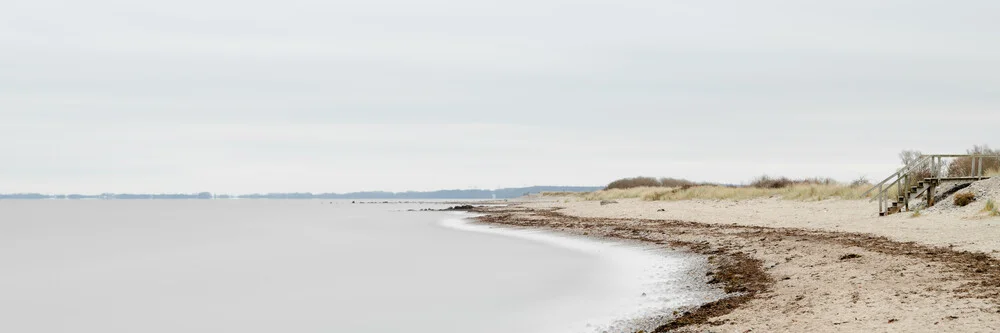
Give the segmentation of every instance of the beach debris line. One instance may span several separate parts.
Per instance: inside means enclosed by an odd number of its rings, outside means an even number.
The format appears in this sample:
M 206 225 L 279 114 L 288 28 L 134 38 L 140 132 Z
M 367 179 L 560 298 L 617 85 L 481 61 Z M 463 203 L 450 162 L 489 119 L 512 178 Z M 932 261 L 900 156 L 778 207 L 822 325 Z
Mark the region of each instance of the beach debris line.
M 471 211 L 477 208 L 487 207 L 485 206 L 461 205 L 451 206 L 447 208 L 441 209 L 426 208 L 417 210 L 415 209 L 411 209 L 408 211 L 426 211 L 430 212 L 451 211 Z

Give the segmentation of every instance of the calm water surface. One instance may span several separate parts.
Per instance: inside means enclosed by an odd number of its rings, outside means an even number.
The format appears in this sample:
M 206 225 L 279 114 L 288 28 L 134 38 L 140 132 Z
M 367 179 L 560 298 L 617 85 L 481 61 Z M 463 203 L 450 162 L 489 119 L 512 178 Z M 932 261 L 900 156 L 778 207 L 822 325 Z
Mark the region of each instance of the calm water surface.
M 459 214 L 439 212 L 406 212 L 415 208 L 440 208 L 429 204 L 364 205 L 341 201 L 216 200 L 212 201 L 0 201 L 0 332 L 578 332 L 613 330 L 632 324 L 623 319 L 662 314 L 677 306 L 694 304 L 715 294 L 689 278 L 702 262 L 699 258 L 540 232 L 480 226 L 464 222 Z

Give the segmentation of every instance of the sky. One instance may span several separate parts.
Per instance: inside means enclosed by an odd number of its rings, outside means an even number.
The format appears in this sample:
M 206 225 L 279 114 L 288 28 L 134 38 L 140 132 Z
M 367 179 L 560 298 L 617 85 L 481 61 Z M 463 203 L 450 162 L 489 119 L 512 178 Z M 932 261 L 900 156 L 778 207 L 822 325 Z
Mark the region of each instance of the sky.
M 656 0 L 472 0 L 242 1 L 6 0 L 0 22 L 0 192 L 87 193 L 116 192 L 222 193 L 391 191 L 514 187 L 536 185 L 602 185 L 617 178 L 641 175 L 739 184 L 763 174 L 794 177 L 882 178 L 898 167 L 898 152 L 909 148 L 930 153 L 960 153 L 976 144 L 1000 144 L 1000 20 L 1000 1 L 962 1 Z

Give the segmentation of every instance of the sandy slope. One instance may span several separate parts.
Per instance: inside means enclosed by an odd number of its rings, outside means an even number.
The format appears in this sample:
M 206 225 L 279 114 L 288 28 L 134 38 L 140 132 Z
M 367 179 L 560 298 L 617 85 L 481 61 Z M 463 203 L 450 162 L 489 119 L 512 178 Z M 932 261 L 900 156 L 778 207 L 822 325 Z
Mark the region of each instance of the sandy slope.
M 952 246 L 958 249 L 981 252 L 1000 258 L 1000 218 L 991 218 L 979 212 L 984 204 L 983 200 L 958 211 L 941 211 L 925 210 L 920 217 L 912 218 L 910 212 L 884 217 L 877 216 L 877 203 L 870 203 L 864 200 L 829 200 L 817 202 L 787 201 L 773 198 L 742 201 L 697 200 L 670 202 L 651 202 L 635 199 L 619 200 L 619 204 L 601 206 L 598 202 L 586 201 L 545 200 L 526 203 L 530 207 L 559 207 L 564 214 L 586 217 L 637 218 L 692 221 L 707 223 L 793 228 L 805 228 L 828 231 L 868 233 L 902 241 L 913 241 L 931 245 Z

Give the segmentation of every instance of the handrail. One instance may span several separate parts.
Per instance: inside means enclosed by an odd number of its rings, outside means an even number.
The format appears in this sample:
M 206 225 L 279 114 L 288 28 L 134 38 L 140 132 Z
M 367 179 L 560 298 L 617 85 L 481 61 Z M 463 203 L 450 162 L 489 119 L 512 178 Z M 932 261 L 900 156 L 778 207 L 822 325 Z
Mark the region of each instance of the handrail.
M 887 215 L 905 209 L 909 210 L 909 203 L 911 195 L 910 173 L 917 168 L 922 167 L 929 162 L 932 172 L 931 179 L 943 180 L 939 168 L 944 166 L 942 158 L 971 158 L 969 176 L 974 179 L 986 179 L 983 168 L 983 160 L 989 158 L 1000 158 L 998 154 L 939 154 L 925 155 L 921 154 L 918 158 L 908 163 L 885 179 L 864 192 L 861 197 L 869 196 L 875 189 L 879 190 L 868 202 L 879 200 L 879 215 Z M 900 199 L 892 203 L 892 207 L 885 206 L 885 210 L 882 209 L 885 202 L 887 193 L 894 188 L 899 191 Z M 934 189 L 933 182 L 928 189 L 928 205 L 933 205 L 932 197 Z M 903 206 L 896 207 L 902 201 Z
M 871 188 L 862 194 L 861 193 L 861 197 L 867 196 L 871 192 L 877 188 L 879 188 L 900 175 L 905 172 L 907 172 L 918 164 L 922 164 L 933 155 L 921 155 L 921 157 L 914 161 L 913 161 L 899 169 L 894 173 L 881 182 L 876 184 Z M 879 192 L 879 194 L 886 191 L 889 188 L 886 188 Z M 875 198 L 873 197 L 869 202 L 873 201 Z
M 976 154 L 932 154 L 928 155 L 921 155 L 921 157 L 911 163 L 904 166 L 881 182 L 876 184 L 861 195 L 862 197 L 866 196 L 881 185 L 884 185 L 891 180 L 899 176 L 904 172 L 909 171 L 913 168 L 926 162 L 926 159 L 933 158 L 958 158 L 962 157 L 979 158 L 1000 158 L 998 155 Z

